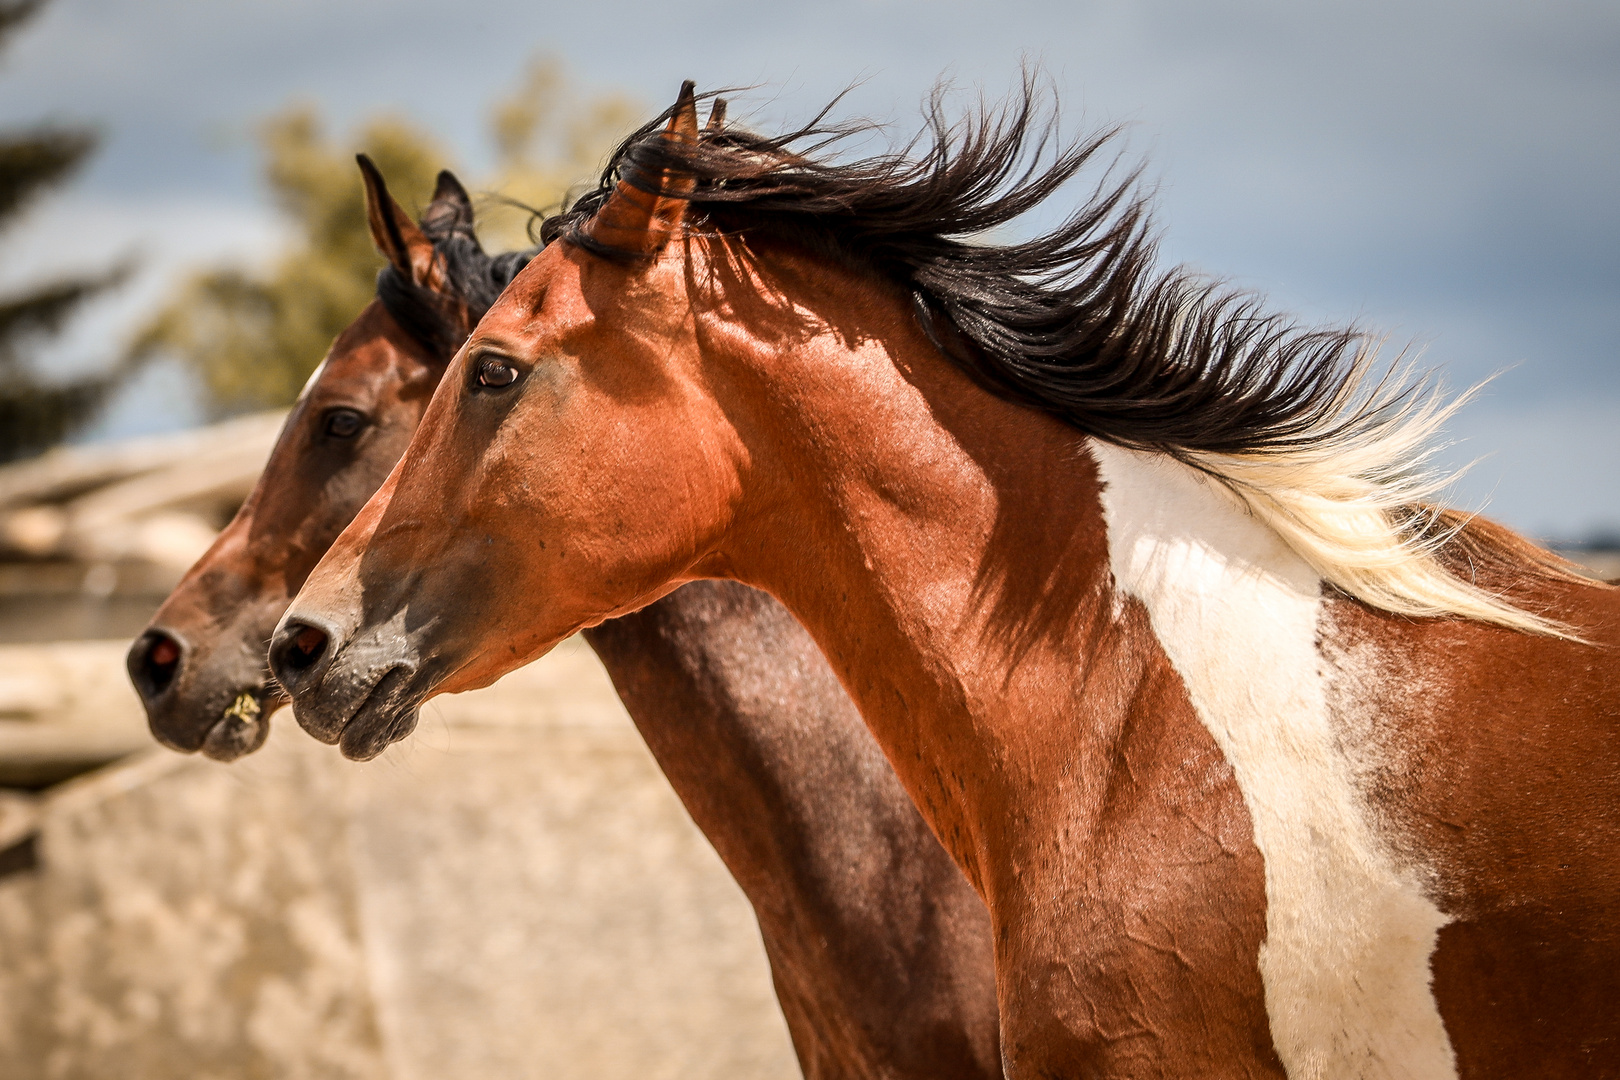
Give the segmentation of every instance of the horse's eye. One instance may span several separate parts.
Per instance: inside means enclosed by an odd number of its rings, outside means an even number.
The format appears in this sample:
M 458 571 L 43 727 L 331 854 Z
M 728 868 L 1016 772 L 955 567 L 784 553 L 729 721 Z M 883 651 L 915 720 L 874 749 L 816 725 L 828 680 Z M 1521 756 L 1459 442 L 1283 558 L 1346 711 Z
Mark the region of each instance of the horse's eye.
M 479 385 L 492 388 L 502 388 L 510 386 L 516 381 L 518 373 L 513 366 L 497 358 L 487 357 L 478 362 L 477 379 Z
M 334 408 L 325 415 L 324 431 L 327 436 L 340 439 L 353 438 L 364 426 L 366 421 L 364 415 L 356 410 L 347 408 Z

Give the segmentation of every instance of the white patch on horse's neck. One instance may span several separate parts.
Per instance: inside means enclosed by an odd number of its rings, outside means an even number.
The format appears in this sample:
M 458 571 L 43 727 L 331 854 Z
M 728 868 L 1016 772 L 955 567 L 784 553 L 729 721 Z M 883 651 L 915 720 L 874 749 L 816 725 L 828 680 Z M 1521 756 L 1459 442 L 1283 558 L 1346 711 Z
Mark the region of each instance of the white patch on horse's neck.
M 1134 452 L 1093 441 L 1090 446 L 1104 484 L 1102 498 L 1116 588 L 1140 600 L 1198 715 L 1235 771 L 1265 866 L 1268 934 L 1258 956 L 1274 1045 L 1291 1078 L 1446 1078 L 1456 1077 L 1455 1059 L 1431 989 L 1430 960 L 1440 929 L 1447 921 L 1377 835 L 1334 731 L 1317 644 L 1322 589 L 1316 575 L 1272 531 L 1245 513 L 1199 473 L 1165 456 Z

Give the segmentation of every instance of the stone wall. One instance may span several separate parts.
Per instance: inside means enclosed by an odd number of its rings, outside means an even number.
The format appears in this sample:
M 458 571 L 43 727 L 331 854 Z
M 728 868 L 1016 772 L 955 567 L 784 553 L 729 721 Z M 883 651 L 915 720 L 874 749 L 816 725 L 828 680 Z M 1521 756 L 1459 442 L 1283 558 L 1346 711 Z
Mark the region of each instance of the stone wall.
M 417 733 L 370 764 L 353 764 L 307 737 L 282 713 L 263 751 L 229 766 L 151 748 L 36 795 L 0 799 L 0 846 L 10 855 L 0 882 L 0 1077 L 16 1078 L 449 1080 L 546 1078 L 787 1077 L 798 1075 L 748 905 L 659 775 L 588 648 L 572 641 L 489 690 L 430 702 Z M 0 684 L 46 657 L 81 674 L 80 704 L 101 710 L 91 726 L 128 735 L 141 727 L 137 704 L 121 688 L 120 642 L 0 649 Z M 0 720 L 0 728 L 66 722 L 59 714 Z

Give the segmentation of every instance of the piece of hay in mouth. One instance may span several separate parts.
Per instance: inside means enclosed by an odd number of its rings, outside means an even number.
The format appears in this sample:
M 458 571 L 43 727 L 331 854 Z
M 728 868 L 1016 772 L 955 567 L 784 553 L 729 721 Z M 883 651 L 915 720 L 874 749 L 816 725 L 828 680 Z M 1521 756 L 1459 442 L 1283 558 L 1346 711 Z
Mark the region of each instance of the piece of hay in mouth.
M 245 692 L 238 695 L 232 705 L 225 710 L 222 716 L 222 720 L 229 720 L 234 717 L 246 725 L 256 724 L 261 712 L 261 706 L 256 695 L 251 692 Z

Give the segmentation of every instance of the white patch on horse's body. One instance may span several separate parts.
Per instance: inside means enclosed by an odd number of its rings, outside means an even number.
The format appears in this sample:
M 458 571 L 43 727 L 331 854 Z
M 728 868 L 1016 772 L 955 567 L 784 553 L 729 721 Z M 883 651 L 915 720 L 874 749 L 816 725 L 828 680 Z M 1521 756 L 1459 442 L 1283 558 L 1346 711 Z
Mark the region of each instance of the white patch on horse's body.
M 1186 686 L 1194 709 L 1235 771 L 1265 867 L 1267 934 L 1258 959 L 1275 1050 L 1292 1078 L 1455 1078 L 1455 1058 L 1433 995 L 1430 959 L 1446 918 L 1422 892 L 1418 875 L 1403 870 L 1375 830 L 1334 731 L 1317 639 L 1322 603 L 1320 578 L 1279 537 L 1194 470 L 1167 457 L 1129 451 L 1093 441 L 1116 588 L 1143 602 L 1157 638 Z

